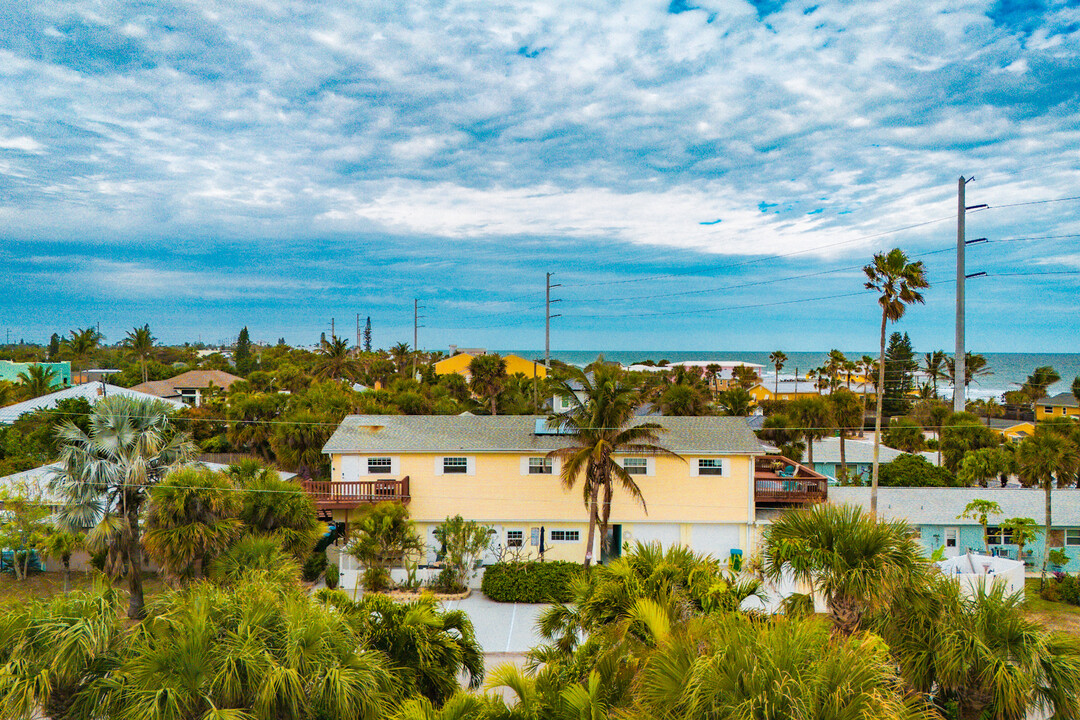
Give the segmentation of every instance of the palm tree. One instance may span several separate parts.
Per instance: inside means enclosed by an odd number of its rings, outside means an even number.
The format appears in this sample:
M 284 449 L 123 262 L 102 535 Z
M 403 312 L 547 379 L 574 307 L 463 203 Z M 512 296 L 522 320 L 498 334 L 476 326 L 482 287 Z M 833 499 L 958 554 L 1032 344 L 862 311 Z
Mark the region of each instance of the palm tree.
M 999 527 L 1011 536 L 1012 543 L 1018 546 L 1017 558 L 1020 562 L 1025 563 L 1025 547 L 1036 539 L 1039 533 L 1043 531 L 1034 519 L 1025 517 L 1015 517 L 1000 521 Z
M 391 347 L 389 351 L 395 366 L 397 373 L 401 375 L 407 375 L 407 368 L 409 367 L 412 354 L 410 347 L 407 343 L 401 342 Z
M 23 386 L 25 395 L 30 399 L 36 398 L 51 392 L 53 384 L 57 378 L 56 372 L 51 369 L 39 364 L 28 366 L 25 371 L 18 373 L 17 378 Z
M 657 400 L 653 403 L 652 407 L 663 415 L 676 416 L 701 416 L 715 414 L 704 391 L 695 385 L 683 384 L 673 384 L 665 388 Z M 718 395 L 718 400 L 723 407 L 726 397 L 731 393 L 735 393 L 739 396 L 751 397 L 745 389 L 737 387 L 729 390 L 721 391 Z
M 70 575 L 70 562 L 72 554 L 84 546 L 84 540 L 81 534 L 73 533 L 63 529 L 53 529 L 44 540 L 43 555 L 48 558 L 59 559 L 63 567 L 64 592 L 68 591 Z
M 858 397 L 851 391 L 845 388 L 841 388 L 830 394 L 829 403 L 832 417 L 838 430 L 840 450 L 840 473 L 846 480 L 848 473 L 846 458 L 846 439 L 851 431 L 863 428 L 864 422 L 863 407 Z
M 171 408 L 158 400 L 109 395 L 96 404 L 89 419 L 89 432 L 85 433 L 70 420 L 56 431 L 60 446 L 59 469 L 53 479 L 54 488 L 66 494 L 70 503 L 60 512 L 60 520 L 69 527 L 86 527 L 97 522 L 96 535 L 110 547 L 128 578 L 130 594 L 128 616 L 134 619 L 142 618 L 144 611 L 140 525 L 140 514 L 149 487 L 157 483 L 170 469 L 191 457 L 195 449 L 186 434 L 175 429 L 170 420 Z
M 139 358 L 142 370 L 142 375 L 144 384 L 148 380 L 147 369 L 147 359 L 152 351 L 156 340 L 152 334 L 148 324 L 141 327 L 136 327 L 129 331 L 122 345 L 132 354 Z
M 986 554 L 990 555 L 987 529 L 990 515 L 999 515 L 1003 513 L 1002 509 L 996 502 L 978 498 L 970 501 L 966 506 L 961 514 L 957 516 L 957 519 L 974 519 L 978 521 L 982 529 L 982 534 Z
M 864 287 L 879 293 L 879 304 L 882 308 L 875 422 L 875 434 L 871 485 L 870 514 L 876 516 L 879 475 L 879 464 L 884 386 L 886 332 L 888 322 L 895 322 L 902 318 L 908 305 L 925 302 L 918 290 L 929 287 L 922 262 L 909 262 L 908 257 L 897 247 L 885 254 L 879 253 L 874 255 L 873 262 L 863 268 L 867 278 Z
M 965 353 L 965 372 L 964 385 L 966 389 L 973 381 L 977 382 L 976 378 L 992 375 L 992 371 L 988 368 L 988 363 L 984 356 L 980 354 L 972 353 L 970 351 Z M 957 387 L 957 380 L 955 376 L 955 359 L 949 355 L 945 360 L 946 368 L 946 373 L 954 388 Z
M 1050 386 L 1058 382 L 1061 378 L 1059 373 L 1051 366 L 1040 366 L 1035 369 L 1022 386 L 1022 390 L 1028 397 L 1033 405 L 1040 399 L 1046 396 Z
M 883 605 L 895 591 L 913 578 L 919 571 L 919 549 L 906 522 L 884 522 L 854 506 L 839 506 L 821 503 L 809 508 L 787 511 L 766 529 L 764 539 L 765 575 L 776 582 L 790 571 L 796 580 L 806 582 L 823 593 L 835 628 L 844 635 L 850 635 L 860 628 L 866 614 Z
M 497 404 L 498 398 L 504 387 L 508 378 L 506 371 L 507 364 L 505 359 L 496 354 L 489 355 L 485 354 L 473 357 L 469 364 L 469 384 L 470 390 L 482 398 L 486 398 L 490 405 L 490 412 L 492 416 L 497 415 Z
M 806 442 L 809 464 L 813 466 L 813 442 L 826 436 L 828 430 L 835 426 L 835 420 L 832 414 L 830 404 L 821 395 L 812 397 L 800 398 L 791 402 L 788 407 L 788 414 L 796 425 L 802 429 Z
M 572 369 L 568 379 L 556 381 L 555 392 L 570 409 L 566 413 L 552 416 L 548 421 L 571 436 L 571 446 L 548 453 L 563 460 L 561 476 L 564 487 L 572 490 L 581 475 L 585 476 L 582 488 L 584 501 L 589 513 L 589 529 L 584 563 L 587 568 L 592 562 L 596 528 L 600 525 L 602 542 L 606 548 L 608 523 L 614 480 L 645 508 L 645 500 L 632 475 L 614 461 L 613 455 L 623 453 L 677 455 L 657 444 L 662 426 L 656 423 L 633 423 L 639 399 L 637 391 L 623 383 L 620 370 L 601 363 L 595 363 L 590 376 L 580 369 Z M 575 390 L 570 381 L 576 381 L 582 390 Z
M 774 395 L 778 394 L 778 389 L 779 373 L 784 366 L 788 358 L 784 352 L 778 350 L 771 353 L 769 357 L 769 361 L 774 367 L 775 372 Z
M 753 398 L 745 388 L 739 387 L 734 387 L 719 393 L 717 402 L 723 414 L 729 416 L 745 417 L 750 415 Z M 711 413 L 705 412 L 686 413 L 686 414 L 701 415 L 706 415 Z
M 1018 463 L 1020 475 L 1029 484 L 1039 485 L 1045 490 L 1045 520 L 1044 529 L 1045 537 L 1040 585 L 1044 585 L 1049 558 L 1052 518 L 1052 490 L 1056 476 L 1059 484 L 1069 477 L 1075 476 L 1080 460 L 1077 448 L 1069 439 L 1039 426 L 1034 435 L 1024 440 L 1020 445 L 1018 452 Z
M 70 337 L 65 337 L 62 341 L 62 346 L 72 357 L 74 364 L 79 364 L 87 358 L 100 344 L 104 338 L 93 326 L 80 330 L 76 329 L 70 330 Z
M 924 354 L 923 368 L 932 383 L 934 399 L 938 396 L 937 383 L 944 375 L 944 366 L 946 359 L 945 351 L 939 350 Z
M 320 354 L 316 361 L 314 369 L 316 377 L 334 379 L 355 379 L 357 373 L 358 363 L 351 353 L 349 344 L 346 338 L 339 338 L 334 336 L 329 340 L 323 340 L 320 349 Z
M 235 488 L 225 475 L 208 469 L 191 467 L 175 471 L 150 490 L 147 506 L 146 527 L 143 543 L 148 555 L 160 565 L 172 582 L 184 582 L 197 577 L 206 569 L 202 566 L 219 553 L 225 550 L 239 533 L 241 527 L 237 515 L 239 504 Z
M 281 478 L 278 472 L 255 464 L 230 474 L 241 488 L 239 518 L 246 532 L 257 535 L 272 537 L 279 541 L 285 549 L 299 559 L 306 557 L 310 553 L 322 527 L 317 519 L 315 506 L 311 496 L 303 490 L 299 483 Z

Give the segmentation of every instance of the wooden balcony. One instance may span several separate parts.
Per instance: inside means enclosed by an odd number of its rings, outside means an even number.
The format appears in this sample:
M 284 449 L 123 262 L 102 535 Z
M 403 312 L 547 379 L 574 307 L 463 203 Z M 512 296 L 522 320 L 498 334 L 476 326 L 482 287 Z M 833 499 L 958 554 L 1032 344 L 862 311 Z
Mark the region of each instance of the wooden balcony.
M 401 480 L 337 481 L 302 481 L 302 487 L 314 500 L 318 510 L 352 509 L 362 505 L 390 501 L 406 503 L 410 502 L 409 476 Z
M 755 502 L 759 505 L 791 505 L 826 501 L 828 482 L 826 477 L 783 456 L 769 455 L 755 459 Z

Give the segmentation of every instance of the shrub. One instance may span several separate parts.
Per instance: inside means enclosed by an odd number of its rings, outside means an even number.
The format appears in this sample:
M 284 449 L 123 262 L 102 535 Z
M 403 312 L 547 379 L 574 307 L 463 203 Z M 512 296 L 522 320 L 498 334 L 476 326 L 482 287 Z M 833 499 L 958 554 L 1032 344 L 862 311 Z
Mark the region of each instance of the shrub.
M 438 525 L 433 533 L 441 545 L 445 567 L 439 578 L 444 581 L 450 592 L 464 592 L 479 566 L 483 552 L 489 546 L 491 528 L 472 521 L 466 521 L 460 514 Z
M 947 470 L 933 465 L 920 455 L 904 454 L 888 463 L 881 465 L 879 483 L 883 487 L 950 487 L 956 485 L 955 477 Z
M 387 590 L 391 587 L 391 579 L 389 569 L 381 567 L 369 567 L 364 569 L 362 576 L 362 582 L 365 589 L 370 592 L 383 592 Z
M 1052 581 L 1045 584 L 1043 588 L 1039 592 L 1040 597 L 1044 600 L 1051 602 L 1061 602 L 1061 590 L 1059 582 Z
M 519 602 L 534 603 L 569 602 L 572 598 L 570 590 L 571 581 L 584 568 L 580 564 L 562 561 L 552 562 L 527 562 L 497 563 L 487 567 L 482 580 L 481 589 L 486 596 L 497 602 Z
M 338 565 L 333 563 L 328 563 L 324 571 L 326 586 L 332 590 L 338 587 L 340 579 L 340 574 Z
M 1077 576 L 1065 574 L 1058 583 L 1052 582 L 1047 585 L 1057 585 L 1060 595 L 1061 600 L 1066 603 L 1074 605 L 1080 605 L 1080 580 Z
M 305 560 L 302 567 L 302 577 L 305 582 L 315 582 L 321 576 L 328 565 L 328 560 L 325 552 L 312 552 Z

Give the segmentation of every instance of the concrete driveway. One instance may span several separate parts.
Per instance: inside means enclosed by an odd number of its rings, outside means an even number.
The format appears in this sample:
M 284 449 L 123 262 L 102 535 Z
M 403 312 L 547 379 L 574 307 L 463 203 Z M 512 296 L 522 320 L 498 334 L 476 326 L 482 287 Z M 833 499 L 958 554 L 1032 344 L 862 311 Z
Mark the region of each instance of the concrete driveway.
M 486 654 L 519 654 L 525 652 L 542 641 L 536 630 L 536 621 L 546 605 L 540 604 L 500 603 L 490 600 L 475 588 L 470 596 L 461 600 L 443 602 L 444 608 L 465 611 L 472 621 L 477 639 Z

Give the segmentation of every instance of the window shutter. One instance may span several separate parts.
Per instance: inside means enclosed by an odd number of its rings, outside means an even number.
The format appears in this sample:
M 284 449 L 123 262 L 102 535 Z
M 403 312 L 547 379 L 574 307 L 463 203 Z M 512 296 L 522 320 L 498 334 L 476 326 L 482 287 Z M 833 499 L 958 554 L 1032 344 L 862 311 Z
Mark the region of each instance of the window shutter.
M 646 457 L 646 476 L 655 476 L 656 470 L 656 457 Z
M 731 472 L 730 458 L 722 458 L 721 461 L 722 468 L 721 473 L 721 477 L 729 477 Z
M 690 477 L 699 477 L 699 460 L 696 458 L 692 458 L 688 460 L 689 465 Z
M 529 466 L 530 456 L 522 456 L 520 459 L 520 475 L 525 476 L 529 475 Z
M 466 474 L 471 476 L 476 474 L 476 457 L 467 457 L 467 472 Z
M 443 467 L 444 458 L 440 456 L 435 458 L 434 465 L 434 475 L 439 476 L 443 475 Z
M 561 458 L 553 457 L 552 460 L 552 475 L 559 476 L 561 472 L 561 466 L 562 462 Z
M 396 476 L 401 474 L 400 467 L 400 458 L 396 457 L 391 457 L 391 474 Z

